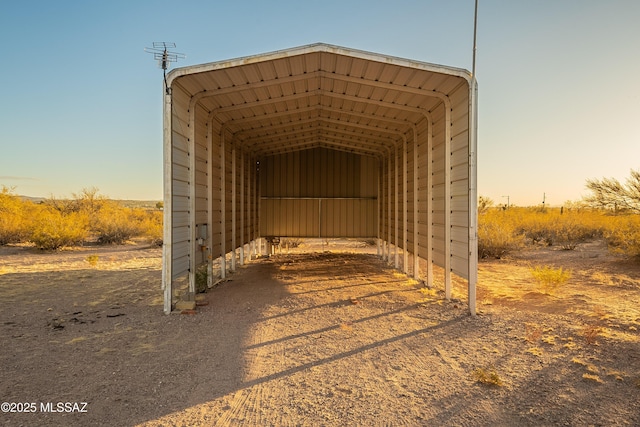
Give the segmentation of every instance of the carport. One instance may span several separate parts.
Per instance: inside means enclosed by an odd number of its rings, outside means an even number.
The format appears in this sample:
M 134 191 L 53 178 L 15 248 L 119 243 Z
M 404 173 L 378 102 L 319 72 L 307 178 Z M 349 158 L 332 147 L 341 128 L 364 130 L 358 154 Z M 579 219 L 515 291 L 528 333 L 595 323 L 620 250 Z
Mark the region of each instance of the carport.
M 286 237 L 348 237 L 376 239 L 379 255 L 404 273 L 433 284 L 433 264 L 443 268 L 445 298 L 451 298 L 451 273 L 468 281 L 468 301 L 470 313 L 475 315 L 475 289 L 477 274 L 476 106 L 475 83 L 469 71 L 324 44 L 316 44 L 259 55 L 175 69 L 167 75 L 164 102 L 164 215 L 163 281 L 165 313 L 171 312 L 178 298 L 192 298 L 196 290 L 196 272 L 205 266 L 212 282 L 215 263 L 222 278 L 258 254 L 263 243 Z

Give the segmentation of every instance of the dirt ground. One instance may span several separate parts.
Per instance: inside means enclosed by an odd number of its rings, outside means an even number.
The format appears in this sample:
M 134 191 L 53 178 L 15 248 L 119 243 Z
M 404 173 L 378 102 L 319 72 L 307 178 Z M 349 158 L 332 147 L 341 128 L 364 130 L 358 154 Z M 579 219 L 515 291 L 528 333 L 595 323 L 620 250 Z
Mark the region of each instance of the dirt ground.
M 443 426 L 640 425 L 640 263 L 608 255 L 601 241 L 580 245 L 574 252 L 538 247 L 504 259 L 479 262 L 478 316 L 468 316 L 465 281 L 454 281 L 454 299 L 443 300 L 441 272 L 436 272 L 434 290 L 394 270 L 374 254 L 342 252 L 356 250 L 348 245 L 324 247 L 332 252 L 306 248 L 312 252 L 283 254 L 251 261 L 207 293 L 196 314 L 162 314 L 161 250 L 140 245 L 93 247 L 46 253 L 23 247 L 0 247 L 0 401 L 11 403 L 0 414 L 1 425 L 220 426 L 275 426 L 418 425 Z M 572 279 L 551 295 L 543 294 L 530 273 L 531 265 L 548 265 L 572 269 Z

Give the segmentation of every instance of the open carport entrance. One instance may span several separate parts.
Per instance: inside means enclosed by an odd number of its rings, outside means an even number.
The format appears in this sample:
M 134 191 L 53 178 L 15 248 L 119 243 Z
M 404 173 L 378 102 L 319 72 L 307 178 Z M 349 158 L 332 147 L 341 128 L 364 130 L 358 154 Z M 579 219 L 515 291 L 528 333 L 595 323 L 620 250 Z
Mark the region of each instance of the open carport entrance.
M 276 237 L 359 237 L 376 239 L 379 255 L 406 273 L 433 283 L 433 264 L 445 270 L 444 286 L 447 299 L 451 294 L 451 273 L 468 280 L 469 311 L 475 314 L 475 283 L 477 278 L 475 83 L 468 71 L 322 44 L 316 44 L 254 56 L 176 69 L 168 74 L 164 108 L 164 188 L 165 224 L 163 262 L 164 311 L 170 313 L 184 282 L 187 296 L 195 292 L 197 270 L 206 267 L 213 281 L 213 263 L 219 261 L 221 277 L 256 254 L 259 242 Z

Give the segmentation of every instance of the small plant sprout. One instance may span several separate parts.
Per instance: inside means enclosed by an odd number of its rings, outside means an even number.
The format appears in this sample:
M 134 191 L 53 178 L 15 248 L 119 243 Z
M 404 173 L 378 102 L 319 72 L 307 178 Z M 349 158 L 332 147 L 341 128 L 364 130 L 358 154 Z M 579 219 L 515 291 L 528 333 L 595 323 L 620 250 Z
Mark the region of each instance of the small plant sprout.
M 590 324 L 592 325 L 586 325 L 583 329 L 583 333 L 586 343 L 590 345 L 598 345 L 597 340 L 598 336 L 601 334 L 602 330 L 601 326 Z
M 486 368 L 480 367 L 475 369 L 472 374 L 472 377 L 475 381 L 486 385 L 499 387 L 505 385 L 494 367 L 491 366 Z
M 93 267 L 94 267 L 97 265 L 99 258 L 99 256 L 97 255 L 90 255 L 86 257 L 86 261 Z
M 525 335 L 524 339 L 530 343 L 536 343 L 541 339 L 542 335 L 542 330 L 539 325 L 527 323 L 525 325 Z
M 561 268 L 555 268 L 548 266 L 544 266 L 540 267 L 532 267 L 531 272 L 533 276 L 539 284 L 543 292 L 548 295 L 553 294 L 557 289 L 571 278 L 572 274 L 571 270 L 564 270 Z

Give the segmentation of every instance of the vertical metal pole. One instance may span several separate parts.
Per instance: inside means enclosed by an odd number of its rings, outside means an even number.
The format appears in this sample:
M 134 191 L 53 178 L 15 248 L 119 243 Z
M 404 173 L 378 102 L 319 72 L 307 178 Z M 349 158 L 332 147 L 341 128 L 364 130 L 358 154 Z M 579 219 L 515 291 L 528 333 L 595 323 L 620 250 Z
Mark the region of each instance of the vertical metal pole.
M 376 233 L 377 249 L 377 256 L 381 256 L 381 231 L 380 233 L 381 225 L 381 205 L 382 191 L 381 176 L 377 181 L 378 186 L 377 197 L 377 229 Z M 380 157 L 378 160 L 378 175 L 381 175 L 382 167 L 382 160 Z
M 231 271 L 236 271 L 237 251 L 237 186 L 236 149 L 234 144 L 232 147 L 232 199 L 231 203 L 232 213 L 232 232 Z
M 251 261 L 254 257 L 254 253 L 255 243 L 254 239 L 255 227 L 253 222 L 254 220 L 253 204 L 254 202 L 253 195 L 253 191 L 254 185 L 252 185 L 254 177 L 254 166 L 253 157 L 249 154 L 248 167 L 247 196 L 248 196 L 248 231 L 249 251 L 249 255 L 248 257 Z
M 451 285 L 451 196 L 451 109 L 447 102 L 442 105 L 445 110 L 445 126 L 444 181 L 444 250 L 445 298 L 450 301 L 452 292 Z
M 477 229 L 477 81 L 476 77 L 477 23 L 478 0 L 475 1 L 474 22 L 474 30 L 473 53 L 472 76 L 470 92 L 470 112 L 469 171 L 469 246 L 468 297 L 468 303 L 470 314 L 476 316 L 476 287 L 478 272 L 477 264 L 478 260 Z
M 245 216 L 246 212 L 245 197 L 245 161 L 244 152 L 245 151 L 241 150 L 240 162 L 241 164 L 240 171 L 241 175 L 240 180 L 240 191 L 241 189 L 240 198 L 240 266 L 244 265 L 245 247 Z
M 225 143 L 225 126 L 223 124 L 221 131 L 220 142 L 221 182 L 221 189 L 220 193 L 221 197 L 221 246 L 220 251 L 221 255 L 220 260 L 220 274 L 222 279 L 226 278 L 226 169 L 225 150 L 226 152 Z
M 433 286 L 433 213 L 434 209 L 433 196 L 433 140 L 432 135 L 433 123 L 432 121 L 428 123 L 427 144 L 427 157 L 426 161 L 427 169 L 426 173 L 427 179 L 427 213 L 426 217 L 427 221 L 427 283 L 429 287 Z
M 259 224 L 259 218 L 260 214 L 259 212 L 260 204 L 258 191 L 259 185 L 259 181 L 260 177 L 258 167 L 258 160 L 254 157 L 252 161 L 253 179 L 252 178 L 253 186 L 253 202 L 252 209 L 253 215 L 252 226 L 253 224 L 252 245 L 254 259 L 258 256 L 259 250 L 257 239 L 258 239 L 260 231 Z
M 403 212 L 403 271 L 406 275 L 408 272 L 408 151 L 407 139 L 404 135 L 403 142 Z
M 207 264 L 207 287 L 213 287 L 213 258 L 212 254 L 213 248 L 213 122 L 211 119 L 208 124 L 207 137 L 207 220 Z
M 418 229 L 419 227 L 418 216 L 419 212 L 418 205 L 418 179 L 419 157 L 418 144 L 417 129 L 415 125 L 413 128 L 413 185 L 413 220 L 414 242 L 413 248 L 414 256 L 413 276 L 416 280 L 420 278 L 419 265 L 419 233 Z
M 163 121 L 163 230 L 163 255 L 162 288 L 164 291 L 164 313 L 169 314 L 172 310 L 173 301 L 172 282 L 172 239 L 173 223 L 172 219 L 173 213 L 172 194 L 173 174 L 172 167 L 173 163 L 172 154 L 173 150 L 172 129 L 172 102 L 171 95 L 167 94 L 163 86 L 163 98 L 164 102 Z
M 260 235 L 260 223 L 262 220 L 262 215 L 261 211 L 262 207 L 262 186 L 260 183 L 260 169 L 258 165 L 260 164 L 260 160 L 256 160 L 256 183 L 254 193 L 255 191 L 256 209 L 256 218 L 255 222 L 256 228 L 256 238 L 260 239 L 260 250 L 262 250 L 262 241 L 264 240 Z
M 318 222 L 319 226 L 318 231 L 318 237 L 321 239 L 322 243 L 322 250 L 324 253 L 324 239 L 322 239 L 322 212 L 321 203 L 322 199 L 320 197 L 318 200 Z
M 395 169 L 394 173 L 395 191 L 395 228 L 394 232 L 395 232 L 394 240 L 395 244 L 394 251 L 394 266 L 397 270 L 399 266 L 399 253 L 398 249 L 399 243 L 399 200 L 398 196 L 399 184 L 398 169 L 399 151 L 398 146 L 396 146 L 395 153 L 395 163 L 394 161 Z
M 195 280 L 197 264 L 196 256 L 197 252 L 196 219 L 196 162 L 195 121 L 195 114 L 196 106 L 192 101 L 189 113 L 188 145 L 189 167 L 189 200 L 188 205 L 189 217 L 189 262 L 188 287 L 190 295 L 195 295 L 195 288 L 196 290 Z
M 391 256 L 392 230 L 391 220 L 392 206 L 391 202 L 392 188 L 392 183 L 391 179 L 392 175 L 392 168 L 391 164 L 392 158 L 392 153 L 389 149 L 388 162 L 388 169 L 387 173 L 388 183 L 387 208 L 387 227 L 388 231 L 387 246 L 387 259 L 388 263 L 392 262 Z

